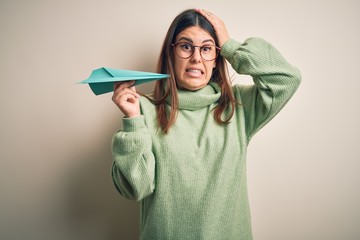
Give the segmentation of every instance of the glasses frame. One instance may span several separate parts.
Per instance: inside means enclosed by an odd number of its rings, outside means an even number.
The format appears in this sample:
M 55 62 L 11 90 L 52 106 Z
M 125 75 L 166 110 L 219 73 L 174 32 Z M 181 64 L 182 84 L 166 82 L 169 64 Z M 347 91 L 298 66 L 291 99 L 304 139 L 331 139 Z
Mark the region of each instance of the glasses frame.
M 192 57 L 195 51 L 195 48 L 198 47 L 199 49 L 201 58 L 205 61 L 211 61 L 215 60 L 218 56 L 221 50 L 221 48 L 213 44 L 208 44 L 200 46 L 197 46 L 192 44 L 188 42 L 177 42 L 170 45 L 174 48 L 174 49 L 176 56 L 177 56 L 182 59 L 188 59 Z M 190 56 L 188 57 L 182 57 L 178 55 L 176 49 L 177 45 L 181 44 L 182 43 L 189 44 L 192 48 L 192 52 Z M 206 46 L 214 46 L 216 50 L 216 54 L 214 58 L 210 60 L 204 58 L 202 55 L 201 49 Z

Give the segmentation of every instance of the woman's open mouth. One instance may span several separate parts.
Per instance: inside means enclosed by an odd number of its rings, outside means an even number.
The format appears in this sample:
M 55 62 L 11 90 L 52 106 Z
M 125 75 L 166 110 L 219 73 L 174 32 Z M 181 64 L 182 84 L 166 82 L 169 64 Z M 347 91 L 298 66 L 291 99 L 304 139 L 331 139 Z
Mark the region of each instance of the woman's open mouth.
M 203 70 L 193 68 L 190 68 L 186 69 L 187 74 L 192 77 L 199 77 L 203 74 L 205 73 L 202 71 Z

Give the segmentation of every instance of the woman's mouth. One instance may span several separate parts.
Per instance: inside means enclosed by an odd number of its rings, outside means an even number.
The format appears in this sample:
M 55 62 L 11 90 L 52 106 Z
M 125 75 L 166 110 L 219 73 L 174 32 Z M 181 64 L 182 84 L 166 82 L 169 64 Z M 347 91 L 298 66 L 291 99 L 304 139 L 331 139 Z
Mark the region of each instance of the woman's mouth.
M 192 77 L 200 77 L 203 73 L 204 72 L 199 69 L 189 68 L 187 69 L 186 70 L 187 74 Z

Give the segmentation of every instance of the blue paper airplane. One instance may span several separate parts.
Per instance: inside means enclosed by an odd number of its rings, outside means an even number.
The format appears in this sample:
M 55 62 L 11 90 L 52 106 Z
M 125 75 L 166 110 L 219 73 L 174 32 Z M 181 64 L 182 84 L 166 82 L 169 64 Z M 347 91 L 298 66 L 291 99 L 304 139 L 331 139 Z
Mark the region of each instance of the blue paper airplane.
M 103 67 L 93 70 L 89 78 L 80 82 L 80 83 L 84 84 L 88 84 L 95 95 L 99 95 L 113 91 L 113 84 L 114 82 L 134 80 L 136 81 L 134 85 L 138 85 L 141 84 L 160 79 L 167 78 L 171 75 L 167 74 L 161 74 L 157 73 L 147 72 L 128 70 L 116 69 Z

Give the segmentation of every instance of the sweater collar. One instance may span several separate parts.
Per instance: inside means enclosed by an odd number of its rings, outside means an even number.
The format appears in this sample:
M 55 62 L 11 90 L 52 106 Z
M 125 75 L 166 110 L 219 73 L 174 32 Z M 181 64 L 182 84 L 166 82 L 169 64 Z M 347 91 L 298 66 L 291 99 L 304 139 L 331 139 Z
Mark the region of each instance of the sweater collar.
M 208 106 L 218 101 L 221 95 L 221 91 L 219 85 L 215 83 L 211 82 L 210 83 L 201 89 L 196 91 L 180 90 L 181 89 L 178 90 L 179 104 L 179 109 L 188 110 L 197 110 Z

